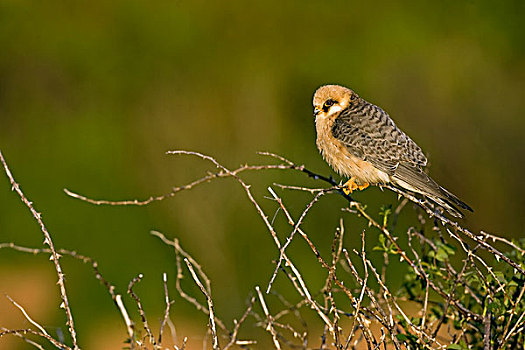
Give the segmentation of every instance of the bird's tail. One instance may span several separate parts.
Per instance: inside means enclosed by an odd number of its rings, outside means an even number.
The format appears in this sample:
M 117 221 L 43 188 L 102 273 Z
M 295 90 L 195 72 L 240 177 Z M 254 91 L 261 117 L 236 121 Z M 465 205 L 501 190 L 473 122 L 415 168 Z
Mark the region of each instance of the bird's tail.
M 433 198 L 433 196 L 429 196 L 432 200 L 438 204 L 442 205 L 448 212 L 457 217 L 463 217 L 462 213 L 455 207 L 457 206 L 462 209 L 467 210 L 473 212 L 473 209 L 468 205 L 462 201 L 456 196 L 444 188 L 438 185 L 442 196 L 436 197 L 438 198 Z
M 395 183 L 404 188 L 421 194 L 428 198 L 438 205 L 442 207 L 455 217 L 463 217 L 463 215 L 457 207 L 473 212 L 472 208 L 446 189 L 440 186 L 431 178 L 418 167 L 402 164 L 400 164 L 392 177 Z

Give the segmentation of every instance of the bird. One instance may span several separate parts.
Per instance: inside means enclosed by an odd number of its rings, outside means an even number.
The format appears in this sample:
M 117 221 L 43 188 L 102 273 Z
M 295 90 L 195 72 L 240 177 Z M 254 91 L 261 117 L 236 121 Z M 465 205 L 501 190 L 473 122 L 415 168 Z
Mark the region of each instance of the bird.
M 459 208 L 473 212 L 471 207 L 433 180 L 424 170 L 428 160 L 419 146 L 399 128 L 384 110 L 362 98 L 351 89 L 338 85 L 323 85 L 314 92 L 313 102 L 316 133 L 316 144 L 323 158 L 339 175 L 349 178 L 342 188 L 347 195 L 356 190 L 362 190 L 371 185 L 389 184 L 424 196 L 455 217 L 464 217 Z

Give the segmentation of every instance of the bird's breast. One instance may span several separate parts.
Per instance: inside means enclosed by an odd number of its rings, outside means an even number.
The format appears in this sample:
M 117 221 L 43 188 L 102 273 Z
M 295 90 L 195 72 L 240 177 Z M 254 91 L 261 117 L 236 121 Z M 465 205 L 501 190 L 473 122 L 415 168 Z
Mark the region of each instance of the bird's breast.
M 327 163 L 339 174 L 348 177 L 356 177 L 359 182 L 372 184 L 381 183 L 386 183 L 390 182 L 390 177 L 385 173 L 377 169 L 370 163 L 359 158 L 349 152 L 347 147 L 339 140 L 334 137 L 331 129 L 336 116 L 329 118 L 317 118 L 316 123 L 317 139 L 316 141 L 318 149 Z

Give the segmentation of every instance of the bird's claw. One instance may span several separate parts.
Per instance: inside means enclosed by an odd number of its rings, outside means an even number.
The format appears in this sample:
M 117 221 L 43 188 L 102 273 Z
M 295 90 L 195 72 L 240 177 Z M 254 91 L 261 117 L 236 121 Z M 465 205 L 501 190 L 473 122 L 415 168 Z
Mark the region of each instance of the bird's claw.
M 356 178 L 354 177 L 352 177 L 344 184 L 342 189 L 345 194 L 348 195 L 357 189 L 359 190 L 363 190 L 369 186 L 369 183 L 365 183 L 362 185 L 358 185 L 356 182 Z

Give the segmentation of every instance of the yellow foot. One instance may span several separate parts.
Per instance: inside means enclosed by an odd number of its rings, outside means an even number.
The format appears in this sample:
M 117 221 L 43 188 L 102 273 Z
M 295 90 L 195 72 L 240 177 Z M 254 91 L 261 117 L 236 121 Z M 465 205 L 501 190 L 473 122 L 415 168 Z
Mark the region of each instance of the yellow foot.
M 362 185 L 358 186 L 359 191 L 360 190 L 363 190 L 367 188 L 368 186 L 369 188 L 369 184 L 370 183 L 366 182 Z
M 345 194 L 348 195 L 354 191 L 354 190 L 359 189 L 357 190 L 362 190 L 368 187 L 369 185 L 369 183 L 364 183 L 363 185 L 359 185 L 354 181 L 356 181 L 356 177 L 352 177 L 344 184 L 342 189 Z
M 356 178 L 354 177 L 352 177 L 344 184 L 342 189 L 345 194 L 348 195 L 358 188 L 358 186 L 355 182 Z

